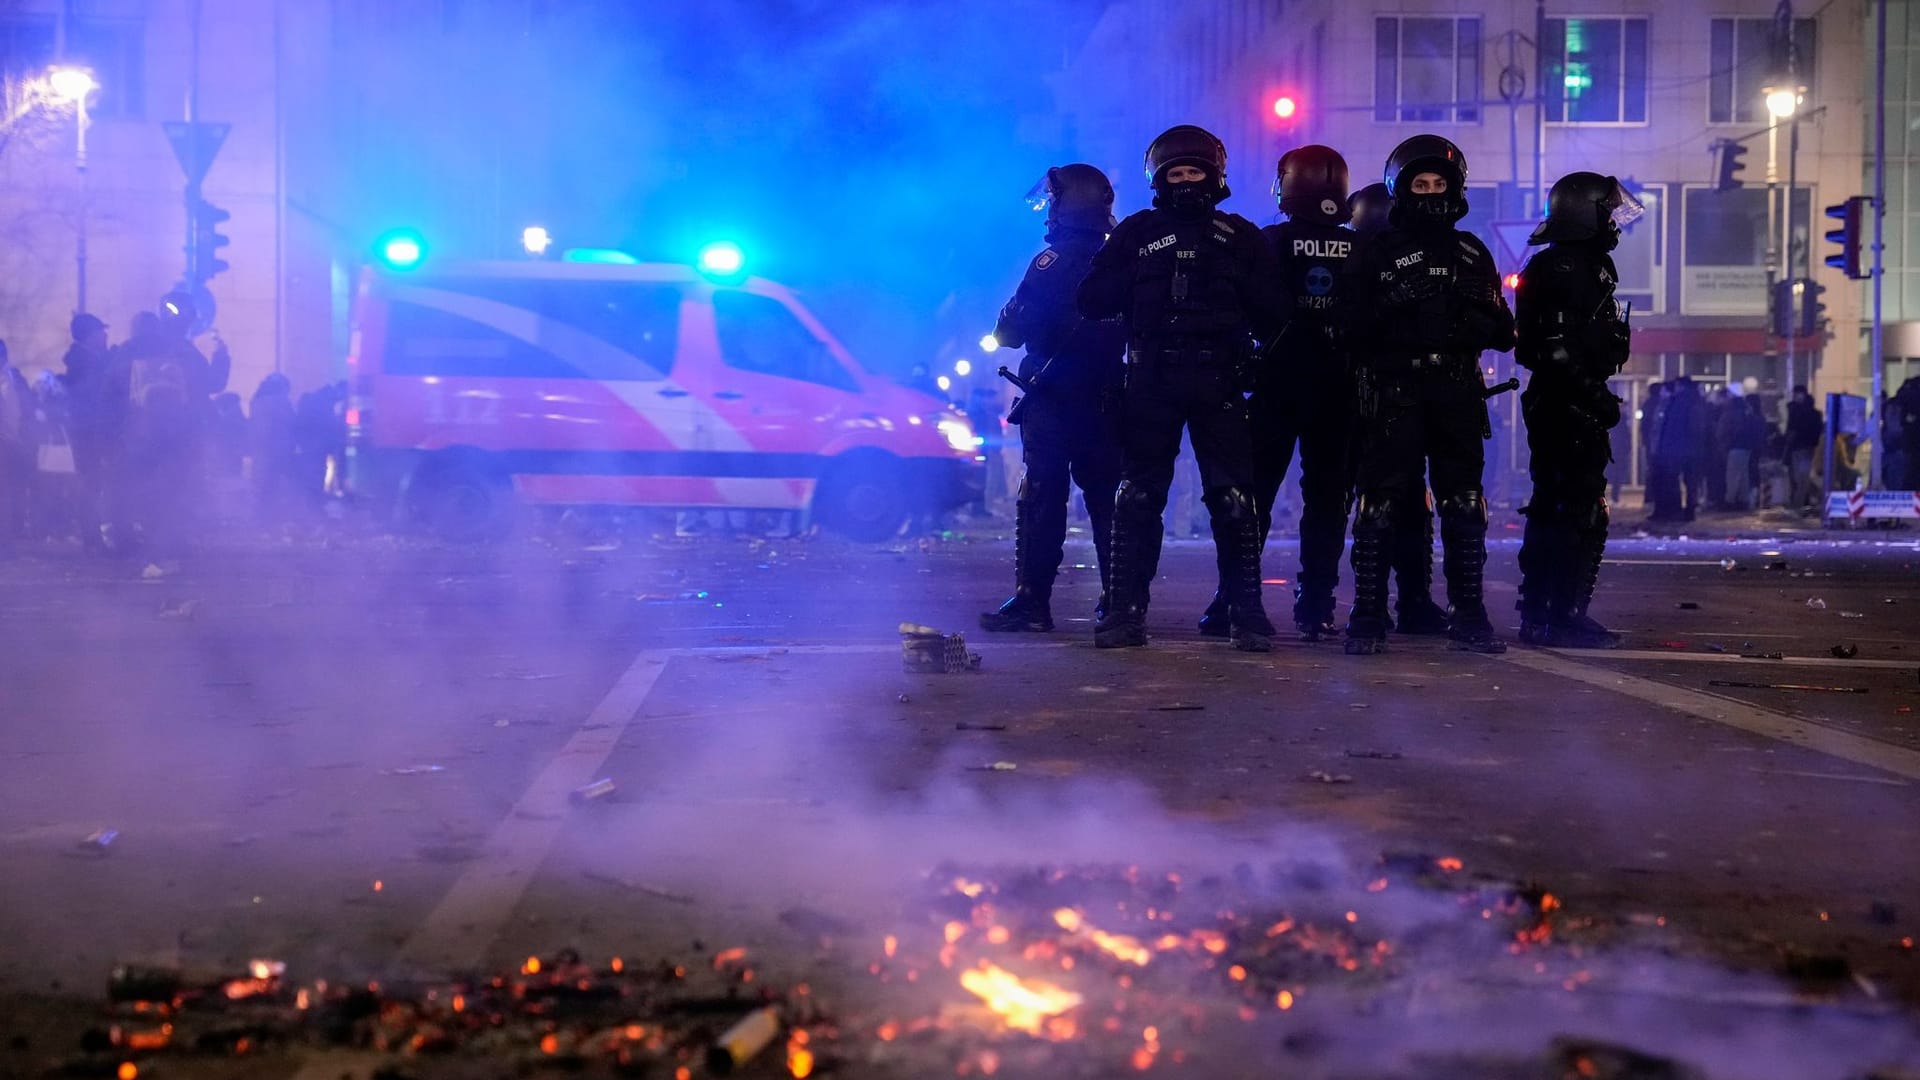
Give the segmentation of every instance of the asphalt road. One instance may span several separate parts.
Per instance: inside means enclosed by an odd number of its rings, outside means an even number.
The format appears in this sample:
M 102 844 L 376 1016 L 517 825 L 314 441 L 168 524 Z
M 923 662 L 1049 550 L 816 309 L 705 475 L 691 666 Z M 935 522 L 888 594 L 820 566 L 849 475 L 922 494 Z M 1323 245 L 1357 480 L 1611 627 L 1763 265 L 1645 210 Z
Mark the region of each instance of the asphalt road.
M 1464 654 L 1431 640 L 1396 640 L 1386 656 L 1347 658 L 1336 644 L 1281 643 L 1270 656 L 1240 655 L 1190 629 L 1210 590 L 1211 548 L 1170 543 L 1144 650 L 1093 650 L 1091 548 L 1076 535 L 1050 636 L 988 637 L 972 627 L 1008 586 L 1008 542 L 991 528 L 969 535 L 876 546 L 803 538 L 553 533 L 492 549 L 458 549 L 358 532 L 234 536 L 167 563 L 111 563 L 45 548 L 0 563 L 0 1017 L 0 1074 L 34 1074 L 88 1021 L 112 965 L 132 961 L 220 968 L 274 956 L 304 975 L 354 979 L 513 966 L 566 945 L 587 955 L 666 956 L 743 944 L 772 978 L 803 979 L 854 1014 L 892 996 L 864 964 L 941 863 L 1012 876 L 1024 868 L 1130 866 L 1195 875 L 1304 861 L 1359 882 L 1387 855 L 1459 860 L 1459 882 L 1528 884 L 1556 895 L 1569 919 L 1558 952 L 1509 971 L 1511 943 L 1456 957 L 1410 948 L 1389 1010 L 1360 993 L 1318 1018 L 1312 1052 L 1263 1029 L 1243 1075 L 1270 1075 L 1283 1040 L 1298 1076 L 1447 1076 L 1446 1054 L 1528 1054 L 1570 1030 L 1675 1056 L 1715 1076 L 1845 1077 L 1920 1060 L 1920 844 L 1920 554 L 1911 532 L 1700 539 L 1616 536 L 1595 613 L 1630 638 L 1621 652 Z M 903 620 L 966 632 L 980 670 L 947 676 L 904 673 L 896 627 Z M 1511 611 L 1517 532 L 1508 530 L 1492 556 L 1495 615 Z M 154 1075 L 296 1075 L 297 1055 L 235 1071 L 181 1061 Z M 1266 576 L 1292 578 L 1294 547 L 1275 541 Z M 919 992 L 964 1002 L 968 994 L 935 972 Z M 917 1075 L 898 1063 L 843 1067 L 845 1075 Z M 613 792 L 578 805 L 567 794 L 604 777 Z

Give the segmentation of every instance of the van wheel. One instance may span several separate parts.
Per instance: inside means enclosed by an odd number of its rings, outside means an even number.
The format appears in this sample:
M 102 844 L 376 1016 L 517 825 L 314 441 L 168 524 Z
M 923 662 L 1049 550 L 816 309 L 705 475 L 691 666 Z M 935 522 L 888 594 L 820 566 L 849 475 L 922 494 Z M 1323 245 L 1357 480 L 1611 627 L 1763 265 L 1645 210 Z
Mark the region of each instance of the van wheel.
M 897 460 L 888 455 L 862 454 L 837 463 L 823 478 L 813 499 L 813 515 L 827 527 L 857 542 L 880 542 L 896 536 L 907 523 L 909 515 L 909 493 L 906 489 L 905 471 Z
M 517 507 L 511 484 L 503 477 L 472 463 L 458 462 L 425 469 L 416 481 L 412 505 L 412 517 L 443 540 L 462 543 L 494 541 L 504 538 L 511 530 Z

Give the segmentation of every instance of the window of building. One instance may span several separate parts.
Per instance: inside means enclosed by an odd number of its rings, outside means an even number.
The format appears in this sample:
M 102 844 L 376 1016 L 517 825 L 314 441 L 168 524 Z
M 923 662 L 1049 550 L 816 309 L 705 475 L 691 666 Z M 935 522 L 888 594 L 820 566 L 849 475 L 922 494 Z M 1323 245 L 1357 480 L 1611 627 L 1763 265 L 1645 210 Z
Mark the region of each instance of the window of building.
M 1649 185 L 1638 190 L 1637 194 L 1646 212 L 1623 232 L 1620 243 L 1613 256 L 1620 277 L 1616 292 L 1622 303 L 1631 303 L 1634 313 L 1654 313 L 1666 310 L 1666 190 L 1665 186 Z
M 851 391 L 859 387 L 825 344 L 803 325 L 784 304 L 770 297 L 733 290 L 720 290 L 713 297 L 723 363 L 743 371 L 813 383 Z
M 1762 89 L 1776 70 L 1784 70 L 1784 58 L 1776 48 L 1771 18 L 1714 18 L 1711 23 L 1709 122 L 1749 124 L 1766 120 Z M 1794 42 L 1801 82 L 1811 90 L 1814 84 L 1815 20 L 1809 18 L 1794 20 Z
M 1384 16 L 1376 18 L 1375 120 L 1388 122 L 1477 123 L 1480 117 L 1481 20 L 1477 17 Z
M 1681 312 L 1685 314 L 1765 315 L 1767 308 L 1769 225 L 1769 192 L 1763 187 L 1748 187 L 1720 193 L 1704 187 L 1689 187 L 1683 191 Z M 1803 186 L 1793 193 L 1793 234 L 1803 234 L 1808 226 L 1811 203 L 1810 190 Z
M 1544 55 L 1548 122 L 1583 124 L 1635 124 L 1647 122 L 1648 96 L 1648 18 L 1574 18 L 1546 20 Z

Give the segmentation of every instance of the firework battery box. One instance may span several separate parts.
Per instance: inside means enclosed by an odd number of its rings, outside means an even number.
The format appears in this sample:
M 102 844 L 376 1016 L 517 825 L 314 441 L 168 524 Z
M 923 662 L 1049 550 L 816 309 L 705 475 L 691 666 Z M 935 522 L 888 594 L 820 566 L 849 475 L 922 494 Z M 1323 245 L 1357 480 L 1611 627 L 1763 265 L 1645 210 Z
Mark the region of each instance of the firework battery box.
M 947 634 L 928 626 L 902 622 L 899 627 L 901 637 L 903 668 L 911 673 L 951 673 L 977 670 L 981 662 L 980 654 L 968 652 L 963 635 Z

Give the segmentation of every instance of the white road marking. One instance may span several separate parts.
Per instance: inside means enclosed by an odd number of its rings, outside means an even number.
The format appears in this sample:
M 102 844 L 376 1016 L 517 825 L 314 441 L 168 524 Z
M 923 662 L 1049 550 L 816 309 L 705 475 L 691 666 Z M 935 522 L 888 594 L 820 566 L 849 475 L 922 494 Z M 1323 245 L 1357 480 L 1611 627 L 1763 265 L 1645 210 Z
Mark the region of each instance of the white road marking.
M 1920 751 L 1841 731 L 1810 721 L 1791 717 L 1728 698 L 1674 686 L 1572 661 L 1544 651 L 1514 649 L 1497 658 L 1516 666 L 1604 689 L 1692 716 L 1914 780 L 1920 780 Z
M 1594 660 L 1666 661 L 1700 663 L 1718 663 L 1742 665 L 1778 665 L 1853 668 L 1873 668 L 1911 671 L 1920 669 L 1920 660 L 1908 661 L 1876 659 L 1805 656 L 1784 656 L 1779 658 L 1746 656 L 1734 653 L 1700 653 L 1658 650 L 1609 650 L 1584 654 L 1569 655 L 1565 650 L 1550 650 L 1555 654 L 1574 659 L 1589 656 Z
M 469 865 L 423 923 L 402 946 L 390 969 L 400 975 L 444 972 L 478 964 L 527 889 L 566 820 L 570 792 L 591 782 L 665 670 L 669 654 L 651 650 L 642 652 L 589 715 L 581 728 L 558 750 L 484 844 L 484 855 Z

